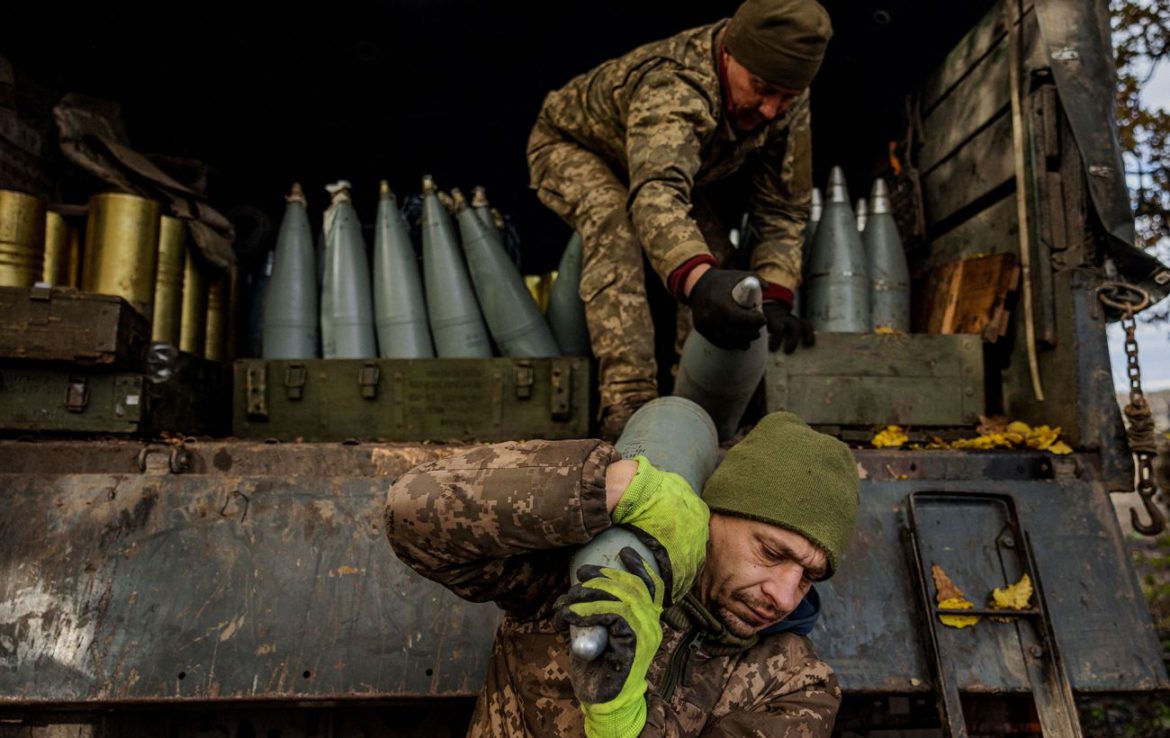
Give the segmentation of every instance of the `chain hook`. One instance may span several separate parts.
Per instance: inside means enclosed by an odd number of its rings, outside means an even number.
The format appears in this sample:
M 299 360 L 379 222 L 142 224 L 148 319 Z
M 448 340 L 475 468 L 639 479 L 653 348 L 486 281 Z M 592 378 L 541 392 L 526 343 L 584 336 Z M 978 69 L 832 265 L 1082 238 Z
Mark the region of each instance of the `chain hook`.
M 1148 458 L 1139 458 L 1139 480 L 1136 490 L 1150 520 L 1148 524 L 1141 521 L 1137 509 L 1131 507 L 1130 514 L 1131 524 L 1134 529 L 1144 535 L 1153 537 L 1158 535 L 1165 530 L 1166 524 L 1165 516 L 1154 501 L 1156 489 L 1152 481 L 1147 475 L 1150 470 L 1150 464 Z M 1138 456 L 1145 457 L 1145 453 Z
M 1156 452 L 1155 426 L 1148 402 L 1142 390 L 1135 315 L 1150 304 L 1149 294 L 1142 288 L 1122 282 L 1112 280 L 1101 283 L 1096 292 L 1101 303 L 1121 313 L 1121 324 L 1125 332 L 1125 349 L 1127 360 L 1127 374 L 1130 386 L 1130 401 L 1123 411 L 1129 422 L 1126 432 L 1130 448 L 1137 461 L 1137 481 L 1135 489 L 1150 519 L 1149 523 L 1141 522 L 1136 508 L 1130 510 L 1131 525 L 1136 532 L 1153 537 L 1165 530 L 1166 518 L 1153 499 L 1157 491 L 1154 484 L 1152 459 Z

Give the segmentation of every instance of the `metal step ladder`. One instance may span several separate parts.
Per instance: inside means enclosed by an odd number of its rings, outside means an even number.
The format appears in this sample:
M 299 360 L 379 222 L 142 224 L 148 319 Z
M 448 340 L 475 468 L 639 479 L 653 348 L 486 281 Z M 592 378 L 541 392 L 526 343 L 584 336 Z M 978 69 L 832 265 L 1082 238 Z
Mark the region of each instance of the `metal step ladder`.
M 1034 563 L 1029 535 L 1021 526 L 1012 495 L 971 492 L 943 492 L 921 491 L 908 494 L 906 509 L 906 537 L 911 569 L 919 592 L 922 614 L 929 638 L 927 651 L 936 688 L 943 733 L 951 738 L 967 738 L 968 731 L 960 699 L 960 684 L 955 672 L 962 664 L 947 643 L 955 631 L 941 623 L 940 616 L 952 615 L 1011 620 L 1043 734 L 1055 738 L 1080 738 L 1082 734 L 1072 688 L 1045 605 L 1041 579 Z M 963 555 L 953 550 L 948 539 L 961 528 L 970 531 L 969 519 L 982 518 L 984 530 L 998 530 L 991 540 L 982 541 L 983 552 L 997 563 L 999 571 L 990 575 L 1002 578 L 1002 587 L 1018 581 L 1027 573 L 1035 588 L 1027 610 L 1003 610 L 977 606 L 971 609 L 942 609 L 935 600 L 930 556 Z M 982 622 L 975 627 L 1010 627 L 1004 624 Z M 966 594 L 972 602 L 978 602 L 980 594 L 971 590 Z

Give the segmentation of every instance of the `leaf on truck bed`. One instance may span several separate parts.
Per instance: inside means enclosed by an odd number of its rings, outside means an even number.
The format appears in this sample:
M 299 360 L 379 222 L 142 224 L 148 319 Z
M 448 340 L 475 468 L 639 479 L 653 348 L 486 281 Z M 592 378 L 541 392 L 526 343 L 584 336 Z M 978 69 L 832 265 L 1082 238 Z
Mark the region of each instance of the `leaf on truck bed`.
M 963 592 L 954 583 L 939 565 L 935 564 L 931 566 L 931 572 L 936 588 L 936 601 L 941 609 L 970 609 L 974 607 L 973 603 L 966 599 Z M 972 627 L 981 619 L 977 616 L 947 615 L 939 615 L 940 622 L 949 627 L 958 628 Z
M 1018 582 L 1004 587 L 994 589 L 989 600 L 989 606 L 994 609 L 1021 611 L 1029 608 L 1033 592 L 1033 586 L 1028 575 L 1024 574 Z M 1010 622 L 1007 618 L 996 618 L 997 621 Z
M 895 448 L 900 447 L 909 441 L 909 437 L 901 427 L 896 425 L 890 425 L 876 433 L 870 444 L 876 448 Z

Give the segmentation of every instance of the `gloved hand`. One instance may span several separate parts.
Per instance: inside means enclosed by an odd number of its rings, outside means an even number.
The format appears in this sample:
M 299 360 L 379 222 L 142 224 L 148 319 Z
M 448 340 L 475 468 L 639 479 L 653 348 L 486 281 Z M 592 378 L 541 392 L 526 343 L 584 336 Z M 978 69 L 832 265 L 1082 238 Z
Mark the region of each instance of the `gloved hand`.
M 815 342 L 815 333 L 808 322 L 792 314 L 791 310 L 786 304 L 776 301 L 766 301 L 763 305 L 763 311 L 767 323 L 769 338 L 768 349 L 773 352 L 777 350 L 783 341 L 784 353 L 789 354 L 793 353 L 800 341 L 806 346 L 812 346 Z
M 632 528 L 654 553 L 666 588 L 663 599 L 668 604 L 678 601 L 689 592 L 704 561 L 709 534 L 710 510 L 699 496 L 681 476 L 655 468 L 645 456 L 637 456 L 638 470 L 611 515 L 614 523 Z
M 569 626 L 604 626 L 608 631 L 609 645 L 599 658 L 589 662 L 571 655 L 570 679 L 585 716 L 585 733 L 590 738 L 625 738 L 639 735 L 646 722 L 646 672 L 663 639 L 660 620 L 663 607 L 663 583 L 632 548 L 626 547 L 618 555 L 626 571 L 589 565 L 582 566 L 578 571 L 579 582 L 556 602 L 555 624 L 561 632 L 567 633 Z
M 756 310 L 740 306 L 731 295 L 733 287 L 748 276 L 755 276 L 753 272 L 712 268 L 703 273 L 694 284 L 687 299 L 692 311 L 694 328 L 715 346 L 726 349 L 747 349 L 752 341 L 759 336 L 759 330 L 764 324 L 764 317 Z

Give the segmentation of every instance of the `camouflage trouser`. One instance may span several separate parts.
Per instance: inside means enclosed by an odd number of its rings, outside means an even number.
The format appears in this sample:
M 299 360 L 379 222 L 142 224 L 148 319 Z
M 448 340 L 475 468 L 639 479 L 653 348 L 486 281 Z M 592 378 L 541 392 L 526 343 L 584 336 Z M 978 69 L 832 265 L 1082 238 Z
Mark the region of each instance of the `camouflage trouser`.
M 604 409 L 623 402 L 635 407 L 657 396 L 653 328 L 645 290 L 642 250 L 635 236 L 626 210 L 628 189 L 604 161 L 575 143 L 562 139 L 538 122 L 529 139 L 528 156 L 531 180 L 540 200 L 582 235 L 583 247 L 580 295 L 583 300 L 592 348 L 599 365 L 600 408 Z
M 604 160 L 538 121 L 527 142 L 531 182 L 540 200 L 582 235 L 583 249 L 580 295 L 584 303 L 593 352 L 599 363 L 600 410 L 622 403 L 636 407 L 657 396 L 657 367 L 654 350 L 654 331 L 646 295 L 643 250 L 635 235 L 627 213 L 628 188 Z M 697 220 L 716 258 L 722 261 L 733 248 L 709 208 L 696 208 Z M 679 325 L 689 327 L 689 310 L 680 307 Z

